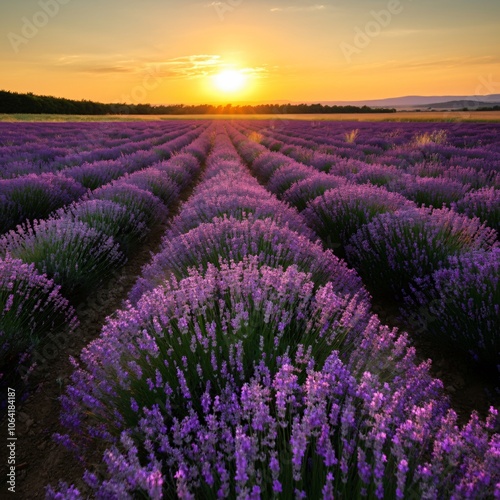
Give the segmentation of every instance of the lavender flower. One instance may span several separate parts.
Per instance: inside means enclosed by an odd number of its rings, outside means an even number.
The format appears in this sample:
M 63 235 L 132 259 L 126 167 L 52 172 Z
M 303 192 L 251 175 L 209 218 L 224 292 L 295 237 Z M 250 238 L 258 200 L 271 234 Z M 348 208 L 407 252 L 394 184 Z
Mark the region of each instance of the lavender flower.
M 469 192 L 453 206 L 459 213 L 464 213 L 470 217 L 477 217 L 500 234 L 500 190 L 492 188 L 485 188 Z
M 323 173 L 317 173 L 295 183 L 287 190 L 282 194 L 282 199 L 298 209 L 299 211 L 303 211 L 309 202 L 320 196 L 330 189 L 337 188 L 345 185 L 347 181 L 343 178 Z
M 2 214 L 0 221 L 0 233 L 6 232 L 27 219 L 29 220 L 47 217 L 52 211 L 81 197 L 85 192 L 85 188 L 74 180 L 50 173 L 45 173 L 38 175 L 34 174 L 7 180 L 0 180 L 0 210 Z
M 459 201 L 465 196 L 470 187 L 459 182 L 447 178 L 439 177 L 434 178 L 430 177 L 416 177 L 412 183 L 407 185 L 405 190 L 400 192 L 409 199 L 416 202 L 420 206 L 430 206 L 438 208 L 445 206 L 450 207 L 452 203 Z
M 273 193 L 280 197 L 287 190 L 296 182 L 308 178 L 316 173 L 313 168 L 298 164 L 294 162 L 290 162 L 279 167 L 270 178 L 267 184 L 267 189 Z
M 335 290 L 342 294 L 355 294 L 364 290 L 360 280 L 354 272 L 348 269 L 344 262 L 333 256 L 331 252 L 325 252 L 318 243 L 314 243 L 286 227 L 281 227 L 271 219 L 255 219 L 249 217 L 242 220 L 228 218 L 216 219 L 211 223 L 201 224 L 196 228 L 183 235 L 171 238 L 167 235 L 163 242 L 162 250 L 154 256 L 152 262 L 143 269 L 141 277 L 132 290 L 129 298 L 135 303 L 145 291 L 152 289 L 163 282 L 170 273 L 180 278 L 185 277 L 189 268 L 206 269 L 209 263 L 215 265 L 225 260 L 239 261 L 247 255 L 256 255 L 262 264 L 285 267 L 296 264 L 300 270 L 311 273 L 311 277 L 314 283 L 321 285 L 331 281 Z M 364 297 L 369 296 L 363 291 Z
M 472 250 L 487 249 L 498 246 L 495 231 L 481 224 L 478 218 L 471 219 L 447 209 L 414 208 L 379 215 L 355 234 L 346 248 L 347 259 L 358 271 L 367 285 L 380 293 L 391 293 L 397 295 L 409 290 L 411 282 L 417 278 L 429 277 L 436 270 L 445 266 L 450 256 L 459 255 Z
M 125 260 L 116 243 L 112 238 L 88 226 L 84 222 L 65 219 L 47 219 L 25 224 L 6 234 L 0 240 L 0 256 L 4 257 L 8 254 L 27 263 L 33 263 L 39 272 L 45 274 L 61 287 L 62 294 L 69 298 L 75 298 L 89 293 L 95 286 L 106 278 L 118 267 L 122 265 Z
M 261 180 L 266 183 L 268 182 L 274 172 L 280 167 L 292 161 L 286 156 L 280 153 L 264 153 L 259 155 L 252 164 L 252 169 Z
M 119 245 L 122 252 L 127 255 L 147 236 L 149 231 L 142 213 L 135 214 L 130 212 L 127 207 L 113 201 L 96 199 L 79 202 L 57 212 L 58 217 L 70 220 L 80 221 L 86 224 L 90 227 L 104 234 L 113 238 Z
M 158 198 L 168 207 L 169 207 L 176 202 L 179 196 L 179 189 L 178 185 L 162 172 L 155 168 L 149 168 L 134 173 L 128 176 L 125 176 L 120 179 L 120 183 L 131 184 L 151 193 Z
M 500 328 L 500 248 L 496 247 L 489 251 L 478 251 L 450 257 L 447 268 L 439 269 L 434 272 L 429 286 L 424 280 L 420 288 L 418 279 L 413 295 L 417 297 L 417 309 L 414 301 L 409 301 L 410 311 L 417 310 L 410 318 L 425 326 L 427 333 L 434 336 L 436 341 L 446 344 L 450 343 L 470 354 L 472 359 L 490 367 L 495 372 L 500 364 L 500 339 L 498 335 Z
M 341 254 L 350 237 L 364 225 L 370 222 L 376 215 L 387 212 L 393 212 L 404 207 L 413 205 L 402 196 L 396 193 L 392 193 L 383 188 L 370 185 L 345 185 L 340 187 L 326 191 L 322 196 L 315 199 L 303 213 L 308 223 L 327 244 Z
M 0 365 L 4 364 L 5 360 L 26 350 L 31 350 L 48 335 L 63 332 L 70 334 L 78 325 L 75 311 L 60 293 L 60 286 L 55 285 L 53 281 L 38 273 L 34 264 L 27 264 L 8 255 L 0 261 Z
M 129 184 L 114 182 L 92 192 L 87 199 L 92 199 L 109 200 L 120 204 L 124 206 L 132 213 L 144 219 L 149 227 L 156 223 L 163 220 L 166 216 L 167 210 L 161 200 L 149 192 Z

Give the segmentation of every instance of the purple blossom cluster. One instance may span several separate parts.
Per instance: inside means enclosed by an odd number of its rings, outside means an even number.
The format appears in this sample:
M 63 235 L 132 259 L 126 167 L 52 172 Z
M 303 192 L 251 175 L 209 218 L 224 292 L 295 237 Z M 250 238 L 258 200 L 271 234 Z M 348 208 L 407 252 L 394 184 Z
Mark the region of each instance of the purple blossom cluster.
M 69 334 L 78 326 L 78 322 L 75 311 L 66 299 L 61 294 L 61 288 L 44 275 L 37 272 L 34 264 L 27 264 L 8 255 L 0 259 L 0 379 L 8 364 L 19 360 L 19 355 L 24 354 L 24 356 L 48 335 L 63 331 Z
M 459 212 L 465 214 L 470 217 L 477 217 L 484 222 L 490 227 L 496 230 L 500 236 L 500 190 L 493 187 L 484 187 L 484 188 L 469 191 L 462 199 L 453 204 L 453 208 Z
M 347 184 L 346 179 L 342 177 L 319 172 L 307 177 L 292 184 L 282 195 L 282 199 L 302 212 L 307 206 L 309 202 L 322 195 L 327 191 L 335 188 L 339 188 Z
M 404 313 L 413 330 L 426 332 L 451 329 L 429 312 L 436 302 L 453 299 L 435 299 L 433 273 L 451 267 L 450 256 L 459 256 L 475 249 L 489 250 L 497 245 L 492 229 L 498 230 L 498 184 L 499 174 L 498 140 L 492 132 L 495 126 L 484 127 L 478 124 L 458 130 L 429 128 L 429 124 L 413 124 L 390 130 L 383 124 L 370 124 L 371 133 L 378 128 L 384 139 L 363 134 L 363 127 L 349 131 L 341 124 L 328 124 L 306 129 L 305 124 L 289 123 L 280 131 L 245 122 L 232 125 L 230 136 L 241 151 L 252 141 L 243 139 L 257 134 L 260 138 L 259 148 L 249 164 L 257 176 L 274 154 L 261 149 L 263 143 L 275 150 L 316 168 L 313 159 L 318 153 L 337 158 L 317 182 L 312 175 L 294 183 L 280 197 L 301 209 L 309 224 L 329 247 L 333 247 L 356 268 L 373 293 L 379 297 L 393 296 L 406 299 L 411 306 L 405 306 Z M 476 352 L 484 353 L 484 361 L 494 365 L 500 362 L 496 350 L 492 351 L 493 363 L 480 346 L 485 344 L 481 337 L 497 337 L 497 327 L 487 320 L 489 330 L 467 329 L 463 318 L 464 329 L 456 335 L 466 337 L 476 360 L 480 358 Z M 481 314 L 469 313 L 481 325 L 481 319 L 498 315 L 498 298 L 492 299 L 483 285 L 476 300 L 484 308 Z M 445 206 L 470 217 L 457 218 L 448 211 L 431 210 Z M 343 201 L 345 210 L 325 202 L 330 196 Z M 339 176 L 347 182 L 332 189 L 324 189 Z M 349 148 L 360 148 L 365 155 L 344 153 L 346 140 Z M 356 196 L 351 183 L 362 184 L 366 194 Z M 318 185 L 326 186 L 311 194 L 301 186 Z M 317 143 L 309 146 L 309 155 L 304 152 L 303 138 Z M 395 195 L 401 201 L 388 209 L 384 206 Z M 412 208 L 412 201 L 429 209 L 415 212 Z M 389 191 L 376 191 L 373 184 L 384 187 Z M 426 316 L 432 318 L 432 328 L 427 328 Z M 269 179 L 261 176 L 261 181 L 269 187 Z M 478 218 L 489 226 L 479 228 Z M 481 274 L 476 268 L 471 268 L 471 275 Z M 337 226 L 331 223 L 341 213 L 345 218 L 338 217 Z M 386 211 L 395 216 L 380 217 Z M 476 335 L 477 349 L 471 348 Z M 344 249 L 346 245 L 351 249 L 346 256 Z M 480 282 L 485 277 L 475 276 Z M 458 340 L 454 345 L 460 347 Z
M 294 163 L 288 163 L 278 168 L 272 175 L 267 184 L 267 189 L 278 196 L 281 197 L 285 191 L 287 191 L 294 183 L 305 179 L 316 173 L 316 172 L 313 168 Z
M 280 153 L 266 153 L 257 135 L 243 134 L 234 125 L 217 121 L 211 130 L 213 146 L 201 181 L 184 206 L 158 252 L 131 293 L 132 302 L 109 318 L 99 338 L 84 348 L 64 397 L 62 420 L 69 432 L 57 439 L 84 454 L 96 442 L 107 443 L 102 469 L 84 473 L 85 491 L 63 483 L 47 489 L 47 498 L 134 498 L 141 494 L 153 498 L 402 498 L 494 498 L 500 496 L 499 439 L 498 411 L 492 408 L 485 422 L 475 414 L 461 427 L 442 392 L 442 383 L 430 375 L 429 362 L 419 363 L 406 335 L 382 325 L 369 310 L 369 298 L 357 277 L 344 263 L 293 227 L 279 202 L 254 181 L 238 154 L 267 182 L 282 164 Z M 493 249 L 492 231 L 453 211 L 411 208 L 378 215 L 355 235 L 382 219 L 425 220 L 417 230 L 451 250 L 442 259 L 461 254 L 456 250 Z M 261 217 L 243 212 L 252 198 L 256 204 L 274 203 L 276 216 Z M 345 152 L 357 148 L 357 138 L 346 144 L 346 132 L 324 144 L 334 148 L 332 141 L 343 142 Z M 372 142 L 365 147 L 369 152 L 385 150 L 385 142 Z M 297 145 L 301 149 L 316 137 L 313 132 Z M 391 197 L 386 189 L 365 185 L 375 191 Z M 210 200 L 222 209 L 221 213 L 211 210 Z
M 358 271 L 369 288 L 381 290 L 399 296 L 408 291 L 413 281 L 418 278 L 429 278 L 432 273 L 445 266 L 449 257 L 456 256 L 475 250 L 489 250 L 498 245 L 496 232 L 480 222 L 478 218 L 471 219 L 448 209 L 413 208 L 379 215 L 352 236 L 346 248 L 347 259 Z
M 466 194 L 470 189 L 470 185 L 465 185 L 459 181 L 443 177 L 419 177 L 411 178 L 410 176 L 409 181 L 404 188 L 399 191 L 407 198 L 413 201 L 420 206 L 440 208 L 444 206 L 450 207 L 454 203 L 458 202 L 463 199 Z
M 437 270 L 433 273 L 430 287 L 426 282 L 422 287 L 417 279 L 413 292 L 415 299 L 409 301 L 408 308 L 413 314 L 415 321 L 425 325 L 427 333 L 444 343 L 453 342 L 453 344 L 459 346 L 473 358 L 492 369 L 494 373 L 500 373 L 500 301 L 500 247 L 495 247 L 489 251 L 481 250 L 450 257 L 448 266 Z
M 392 165 L 370 164 L 366 164 L 358 173 L 351 175 L 349 180 L 358 184 L 365 184 L 369 183 L 374 185 L 387 187 L 393 183 L 401 176 L 401 172 L 396 167 Z
M 0 258 L 9 255 L 26 263 L 33 263 L 39 272 L 46 275 L 60 285 L 63 295 L 74 300 L 86 295 L 98 284 L 110 276 L 112 272 L 124 263 L 125 258 L 119 249 L 118 244 L 110 237 L 80 221 L 63 218 L 51 218 L 20 225 L 16 231 L 11 231 L 0 237 Z
M 44 337 L 61 330 L 72 331 L 77 323 L 69 301 L 75 306 L 123 265 L 129 255 L 146 236 L 154 223 L 164 221 L 171 206 L 177 202 L 182 189 L 192 182 L 200 169 L 199 161 L 189 153 L 181 153 L 158 164 L 158 168 L 150 167 L 121 178 L 86 195 L 78 201 L 68 204 L 85 191 L 81 186 L 78 195 L 63 197 L 65 187 L 68 191 L 77 184 L 73 179 L 56 174 L 27 175 L 46 187 L 48 194 L 63 201 L 52 206 L 67 205 L 47 218 L 28 221 L 0 237 L 0 256 L 2 267 L 0 294 L 0 347 L 2 370 L 11 376 L 19 367 L 19 363 L 28 361 L 29 354 Z M 151 154 L 139 152 L 134 158 L 137 168 L 140 164 L 147 165 L 151 160 Z M 0 182 L 23 185 L 24 178 L 20 177 Z M 199 135 L 198 131 L 189 130 L 187 136 Z M 38 202 L 47 204 L 41 193 Z
M 31 174 L 17 178 L 0 180 L 0 211 L 2 215 L 0 219 L 0 234 L 7 232 L 28 219 L 41 218 L 47 218 L 51 212 L 81 197 L 87 191 L 82 185 L 72 179 L 51 173 L 44 173 L 39 175 Z
M 137 247 L 139 243 L 145 239 L 149 231 L 146 218 L 142 212 L 136 212 L 129 210 L 129 206 L 108 200 L 94 199 L 75 203 L 58 211 L 57 216 L 62 219 L 66 219 L 72 221 L 80 221 L 101 233 L 110 237 L 119 244 L 120 251 L 126 255 L 130 255 L 133 249 Z
M 155 196 L 161 200 L 164 205 L 169 206 L 176 202 L 179 196 L 180 192 L 178 184 L 167 176 L 165 176 L 165 173 L 153 167 L 151 168 L 145 169 L 123 177 L 121 182 L 135 186 L 150 192 Z
M 185 148 L 182 153 L 174 154 L 168 161 L 164 161 L 154 164 L 155 168 L 163 172 L 178 185 L 180 190 L 182 191 L 188 187 L 199 171 L 200 167 L 200 162 L 195 155 L 188 152 L 188 148 Z
M 309 226 L 313 228 L 320 237 L 332 248 L 342 254 L 352 235 L 378 215 L 383 213 L 392 212 L 414 205 L 400 194 L 389 192 L 385 188 L 367 184 L 358 185 L 347 183 L 336 188 L 328 190 L 322 195 L 313 200 L 303 214 Z

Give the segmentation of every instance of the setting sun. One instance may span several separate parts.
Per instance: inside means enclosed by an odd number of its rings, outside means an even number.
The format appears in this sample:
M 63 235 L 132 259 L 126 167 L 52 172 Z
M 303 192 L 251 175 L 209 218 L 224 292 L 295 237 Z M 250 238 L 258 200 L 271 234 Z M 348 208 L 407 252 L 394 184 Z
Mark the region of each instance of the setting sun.
M 224 70 L 214 76 L 214 82 L 217 89 L 227 93 L 231 93 L 239 91 L 243 89 L 247 81 L 247 77 L 241 71 L 235 70 Z

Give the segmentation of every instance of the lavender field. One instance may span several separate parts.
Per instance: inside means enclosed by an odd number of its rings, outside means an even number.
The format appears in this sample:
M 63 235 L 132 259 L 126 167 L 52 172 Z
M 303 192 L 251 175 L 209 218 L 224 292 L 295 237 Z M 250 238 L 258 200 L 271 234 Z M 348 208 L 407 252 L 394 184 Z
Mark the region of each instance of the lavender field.
M 36 431 L 84 470 L 68 466 L 68 474 L 40 478 L 33 498 L 63 499 L 192 498 L 293 498 L 500 499 L 500 123 L 390 123 L 271 120 L 175 120 L 117 123 L 0 123 L 0 380 L 2 398 L 14 387 L 18 412 L 41 391 L 36 377 L 42 363 L 62 388 L 50 402 L 56 426 L 40 421 Z M 72 359 L 69 374 L 59 374 L 45 353 L 57 338 L 77 342 L 91 298 L 123 274 L 138 252 L 149 252 L 150 235 L 160 232 L 162 241 L 132 278 L 134 285 L 119 298 L 121 306 L 111 314 L 97 310 L 99 334 Z M 485 381 L 487 406 L 463 415 L 419 347 L 423 341 L 434 352 L 458 357 Z M 67 348 L 59 348 L 56 358 L 69 359 Z M 383 318 L 395 312 L 397 327 Z M 2 418 L 6 418 L 7 400 L 1 399 Z M 28 474 L 37 476 L 35 460 Z

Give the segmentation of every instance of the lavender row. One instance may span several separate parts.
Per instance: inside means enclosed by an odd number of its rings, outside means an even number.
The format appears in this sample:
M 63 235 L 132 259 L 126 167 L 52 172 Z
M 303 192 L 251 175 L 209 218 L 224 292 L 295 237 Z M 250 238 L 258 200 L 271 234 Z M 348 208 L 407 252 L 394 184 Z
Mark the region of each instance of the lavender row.
M 166 219 L 170 209 L 177 201 L 181 192 L 192 182 L 200 167 L 198 159 L 190 152 L 174 155 L 171 159 L 122 178 L 87 194 L 83 199 L 60 210 L 48 219 L 25 223 L 0 238 L 0 259 L 5 270 L 0 286 L 0 330 L 2 339 L 1 364 L 7 369 L 15 367 L 16 363 L 29 364 L 29 353 L 48 335 L 63 331 L 70 335 L 77 323 L 74 307 L 126 262 L 128 257 L 146 237 L 153 225 Z M 187 149 L 200 155 L 205 154 L 209 141 L 205 135 L 199 137 Z
M 484 363 L 496 373 L 500 370 L 500 324 L 499 320 L 500 284 L 498 273 L 487 271 L 498 269 L 498 234 L 476 218 L 470 218 L 449 209 L 420 208 L 401 195 L 388 191 L 382 186 L 353 184 L 340 177 L 323 174 L 277 153 L 271 153 L 261 145 L 249 140 L 234 129 L 233 138 L 250 163 L 254 172 L 268 188 L 293 205 L 302 209 L 304 218 L 325 243 L 357 270 L 370 290 L 379 297 L 391 296 L 400 301 L 405 301 L 404 316 L 411 319 L 412 329 L 432 336 L 438 342 L 452 342 L 454 346 L 465 351 L 475 360 Z M 453 269 L 453 282 L 448 287 L 443 285 L 442 269 Z M 487 269 L 482 263 L 484 259 L 493 261 Z
M 477 170 L 494 171 L 498 172 L 500 167 L 500 146 L 498 136 L 499 128 L 498 124 L 438 124 L 421 123 L 403 124 L 340 122 L 323 123 L 287 121 L 278 128 L 271 122 L 266 128 L 266 123 L 243 122 L 242 127 L 260 135 L 270 149 L 277 151 L 285 147 L 287 151 L 299 158 L 310 158 L 313 150 L 319 153 L 360 160 L 365 162 L 396 166 L 405 169 L 412 166 L 426 163 L 443 165 L 472 167 Z
M 59 124 L 38 124 L 37 131 L 39 135 L 25 137 L 18 124 L 15 129 L 16 136 L 24 139 L 19 146 L 6 146 L 0 147 L 0 177 L 10 178 L 29 173 L 51 172 L 79 163 L 95 161 L 101 159 L 114 159 L 123 154 L 128 154 L 141 149 L 147 149 L 156 144 L 161 144 L 187 132 L 194 127 L 189 124 L 177 125 L 173 123 L 162 123 L 151 126 L 139 133 L 127 134 L 127 125 L 123 125 L 117 130 L 116 123 L 110 130 L 110 125 L 96 124 L 90 129 L 87 124 L 72 125 L 72 136 L 65 135 L 58 139 Z M 102 138 L 107 133 L 124 137 L 118 140 L 107 141 Z
M 389 152 L 393 157 L 383 159 L 374 154 L 366 154 L 364 143 L 358 144 L 350 142 L 341 147 L 337 144 L 328 150 L 314 143 L 295 137 L 290 137 L 262 127 L 257 134 L 256 126 L 249 124 L 251 128 L 250 138 L 258 141 L 276 153 L 277 158 L 283 154 L 297 161 L 334 175 L 341 176 L 356 184 L 369 183 L 385 187 L 390 191 L 399 193 L 421 206 L 440 208 L 444 206 L 469 215 L 478 216 L 492 228 L 499 230 L 500 208 L 500 154 L 497 159 L 487 159 L 487 151 L 480 148 L 460 150 L 460 156 L 448 154 L 429 153 L 428 157 L 418 155 L 432 144 L 435 149 L 441 147 L 432 140 L 444 141 L 447 134 L 430 133 L 429 144 L 422 145 L 423 138 L 414 138 L 413 142 Z M 414 158 L 400 162 L 402 155 L 406 150 L 415 153 Z M 485 161 L 485 165 L 477 166 L 479 161 Z
M 46 218 L 55 210 L 80 198 L 89 190 L 93 190 L 113 180 L 161 161 L 187 146 L 199 135 L 199 130 L 193 130 L 153 149 L 138 151 L 114 160 L 98 161 L 68 168 L 58 173 L 32 174 L 8 180 L 0 180 L 0 207 L 2 211 L 2 217 L 0 221 L 0 234 L 12 229 L 26 220 Z
M 70 152 L 61 157 L 57 157 L 43 161 L 13 161 L 3 164 L 3 177 L 7 179 L 13 179 L 29 174 L 38 174 L 46 172 L 52 173 L 63 172 L 67 169 L 76 166 L 84 164 L 91 164 L 98 161 L 114 160 L 118 159 L 124 155 L 128 155 L 142 151 L 149 151 L 153 148 L 159 148 L 158 153 L 159 157 L 167 157 L 170 150 L 163 151 L 161 147 L 164 143 L 172 141 L 193 131 L 190 127 L 181 127 L 171 131 L 166 130 L 151 132 L 146 137 L 142 137 L 135 141 L 128 141 L 120 146 L 108 147 L 97 147 L 95 142 L 80 139 L 81 147 L 85 146 L 87 150 Z M 201 126 L 200 131 L 205 127 Z
M 75 487 L 60 483 L 58 492 L 48 488 L 48 498 L 133 498 L 140 494 L 153 498 L 332 498 L 336 497 L 401 498 L 487 497 L 500 494 L 500 477 L 496 464 L 500 439 L 495 409 L 484 423 L 474 414 L 467 426 L 459 427 L 441 392 L 441 383 L 429 375 L 428 364 L 418 364 L 405 336 L 383 326 L 369 311 L 368 297 L 356 275 L 328 251 L 324 252 L 295 214 L 261 188 L 249 174 L 220 125 L 203 180 L 174 221 L 161 249 L 131 294 L 132 303 L 109 319 L 100 337 L 84 350 L 63 401 L 63 421 L 70 433 L 58 439 L 83 453 L 97 441 L 110 443 L 103 457 L 105 471 L 87 471 L 84 476 L 88 491 L 81 492 Z M 245 156 L 254 154 L 253 146 L 239 145 Z M 264 213 L 274 202 L 276 215 Z
M 487 175 L 479 172 L 480 179 L 474 184 L 474 172 L 473 168 L 452 167 L 446 172 L 444 178 L 435 178 L 440 169 L 439 164 L 429 165 L 423 165 L 420 173 L 431 177 L 419 177 L 403 173 L 396 166 L 372 165 L 354 160 L 349 160 L 350 165 L 343 166 L 335 161 L 335 157 L 331 158 L 329 163 L 319 166 L 312 159 L 317 152 L 305 149 L 302 155 L 297 152 L 297 159 L 306 163 L 310 163 L 321 170 L 333 171 L 352 182 L 363 184 L 367 182 L 372 184 L 384 186 L 393 191 L 397 191 L 421 205 L 435 206 L 439 207 L 444 204 L 451 206 L 456 210 L 471 216 L 480 216 L 481 220 L 486 221 L 490 227 L 497 229 L 500 210 L 500 201 L 499 192 L 492 187 L 468 191 L 471 186 L 478 188 L 488 183 Z M 286 159 L 283 155 L 276 153 L 276 157 L 273 162 L 285 163 Z M 286 146 L 281 149 L 289 155 L 293 149 Z M 315 186 L 320 189 L 320 178 L 316 176 Z M 322 175 L 327 185 L 335 182 Z M 308 189 L 308 182 L 304 181 L 304 189 Z

